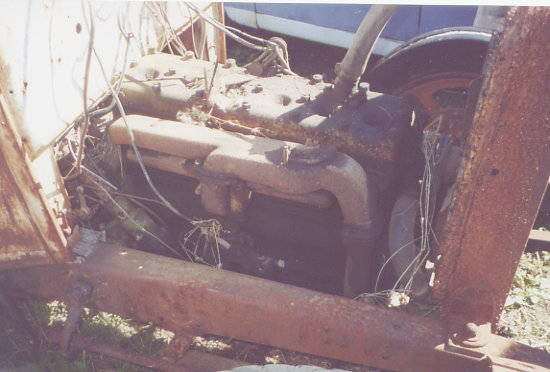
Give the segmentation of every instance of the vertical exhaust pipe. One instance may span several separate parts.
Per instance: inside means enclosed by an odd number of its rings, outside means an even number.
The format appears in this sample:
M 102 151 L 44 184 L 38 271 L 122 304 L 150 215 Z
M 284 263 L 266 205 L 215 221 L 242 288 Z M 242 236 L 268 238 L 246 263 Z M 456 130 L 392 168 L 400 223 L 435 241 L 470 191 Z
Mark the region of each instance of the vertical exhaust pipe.
M 342 61 L 335 80 L 333 95 L 335 106 L 347 99 L 358 82 L 366 68 L 375 43 L 385 26 L 398 7 L 397 5 L 380 5 L 376 4 L 371 6 L 362 21 L 345 56 Z

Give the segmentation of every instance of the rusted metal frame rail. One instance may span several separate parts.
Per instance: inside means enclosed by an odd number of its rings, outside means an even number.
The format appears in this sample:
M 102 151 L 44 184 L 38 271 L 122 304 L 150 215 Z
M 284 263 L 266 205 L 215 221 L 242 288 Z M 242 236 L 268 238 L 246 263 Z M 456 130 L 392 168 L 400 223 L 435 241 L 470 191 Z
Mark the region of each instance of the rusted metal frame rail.
M 465 157 L 439 240 L 441 259 L 438 264 L 435 294 L 442 302 L 442 310 L 452 332 L 457 332 L 474 343 L 486 343 L 485 336 L 499 318 L 546 187 L 550 170 L 549 125 L 550 80 L 548 19 L 550 12 L 548 7 L 514 7 L 509 10 L 502 33 L 494 37 L 485 65 L 481 89 L 464 152 Z
M 119 346 L 112 342 L 101 342 L 92 337 L 87 337 L 76 333 L 72 338 L 71 343 L 72 349 L 81 349 L 108 356 L 117 359 L 129 361 L 131 363 L 164 372 L 209 372 L 227 370 L 248 364 L 216 355 L 198 351 L 190 350 L 186 352 L 184 356 L 176 360 L 172 358 L 168 358 L 160 356 L 153 356 L 126 349 Z M 53 328 L 46 333 L 50 342 L 61 344 L 61 333 L 59 329 Z
M 178 333 L 186 324 L 193 323 L 200 333 L 232 337 L 238 339 L 396 371 L 492 371 L 491 361 L 485 355 L 521 360 L 541 365 L 550 365 L 547 353 L 491 334 L 490 346 L 477 349 L 475 356 L 464 354 L 460 349 L 446 347 L 447 333 L 445 325 L 438 321 L 361 303 L 350 299 L 320 293 L 296 287 L 112 245 L 99 244 L 88 247 L 94 252 L 81 264 L 60 264 L 4 271 L 2 281 L 14 296 L 26 294 L 43 298 L 65 300 L 73 283 L 84 280 L 90 283 L 92 290 L 87 306 L 145 322 L 150 322 Z

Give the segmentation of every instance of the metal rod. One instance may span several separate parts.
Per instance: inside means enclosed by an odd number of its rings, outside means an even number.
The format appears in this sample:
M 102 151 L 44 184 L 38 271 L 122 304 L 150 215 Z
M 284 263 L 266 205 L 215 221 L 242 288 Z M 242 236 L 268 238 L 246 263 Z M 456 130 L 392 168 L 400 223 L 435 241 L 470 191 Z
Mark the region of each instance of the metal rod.
M 188 351 L 180 358 L 176 360 L 152 356 L 122 348 L 111 343 L 99 342 L 93 338 L 75 334 L 71 341 L 71 347 L 78 349 L 83 349 L 117 359 L 124 360 L 134 364 L 165 372 L 214 372 L 222 370 L 230 369 L 246 365 L 245 363 L 207 353 L 195 351 Z M 61 343 L 60 331 L 53 329 L 48 334 L 48 338 L 56 343 Z
M 220 30 L 216 29 L 215 31 L 215 41 L 217 61 L 216 62 L 220 64 L 225 64 L 227 57 L 226 36 L 224 32 Z M 224 6 L 223 2 L 213 2 L 213 9 L 214 17 L 220 24 L 225 24 Z

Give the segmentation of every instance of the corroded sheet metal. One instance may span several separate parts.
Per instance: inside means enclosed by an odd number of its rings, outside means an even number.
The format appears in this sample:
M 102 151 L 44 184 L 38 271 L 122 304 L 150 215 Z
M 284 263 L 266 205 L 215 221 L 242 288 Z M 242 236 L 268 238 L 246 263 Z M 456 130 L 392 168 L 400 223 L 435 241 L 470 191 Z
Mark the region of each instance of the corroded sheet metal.
M 481 91 L 464 151 L 465 157 L 439 238 L 441 259 L 438 265 L 435 295 L 442 300 L 444 312 L 451 324 L 473 322 L 481 324 L 498 320 L 520 258 L 525 246 L 548 180 L 550 163 L 548 140 L 550 133 L 548 103 L 549 101 L 550 71 L 549 56 L 550 34 L 548 26 L 549 9 L 542 7 L 517 7 L 509 10 L 503 32 L 495 37 L 486 63 Z
M 439 321 L 362 303 L 349 299 L 320 293 L 270 281 L 112 245 L 100 244 L 89 247 L 94 250 L 83 264 L 62 264 L 5 271 L 3 278 L 6 290 L 13 287 L 13 294 L 27 293 L 45 298 L 64 298 L 68 288 L 75 279 L 88 281 L 93 288 L 89 303 L 90 307 L 153 324 L 177 332 L 192 323 L 196 325 L 197 334 L 204 333 L 226 336 L 238 339 L 396 371 L 490 371 L 491 366 L 484 359 L 449 353 L 445 348 L 446 328 Z M 544 365 L 550 365 L 548 353 L 493 335 L 489 348 L 477 348 L 478 353 L 523 360 Z
M 37 183 L 31 173 L 29 162 L 22 143 L 15 130 L 7 110 L 7 105 L 0 92 L 0 268 L 68 261 L 73 257 L 66 245 L 66 241 L 59 227 L 55 222 Z

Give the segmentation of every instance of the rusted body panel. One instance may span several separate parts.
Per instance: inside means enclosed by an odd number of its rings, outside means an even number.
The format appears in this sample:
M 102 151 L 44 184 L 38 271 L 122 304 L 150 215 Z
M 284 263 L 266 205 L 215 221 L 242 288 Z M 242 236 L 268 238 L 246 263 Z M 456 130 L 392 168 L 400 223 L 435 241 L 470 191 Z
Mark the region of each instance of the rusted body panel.
M 496 37 L 488 57 L 480 96 L 464 151 L 465 157 L 448 210 L 439 239 L 441 259 L 438 265 L 435 294 L 442 302 L 444 312 L 450 324 L 473 322 L 479 325 L 497 321 L 499 317 L 548 181 L 550 166 L 550 150 L 548 144 L 550 132 L 548 107 L 550 79 L 550 66 L 548 62 L 548 48 L 549 40 L 548 23 L 549 9 L 542 7 L 518 7 L 509 12 L 503 33 Z
M 30 163 L 22 142 L 15 129 L 5 101 L 0 90 L 0 268 L 58 262 L 64 262 L 72 259 L 72 254 L 67 247 L 65 238 L 52 213 L 47 206 L 39 185 L 31 173 Z
M 149 322 L 176 332 L 192 322 L 201 333 L 210 333 L 332 358 L 397 371 L 490 371 L 485 360 L 452 355 L 445 351 L 446 331 L 444 324 L 432 319 L 412 316 L 404 313 L 365 304 L 352 300 L 234 273 L 112 245 L 101 244 L 89 247 L 93 252 L 83 264 L 64 264 L 6 271 L 3 279 L 20 295 L 23 291 L 44 298 L 65 298 L 67 290 L 76 279 L 89 281 L 93 289 L 89 302 L 90 307 Z M 478 348 L 479 353 L 522 360 L 549 365 L 548 354 L 497 336 L 491 336 L 494 340 L 489 348 Z

